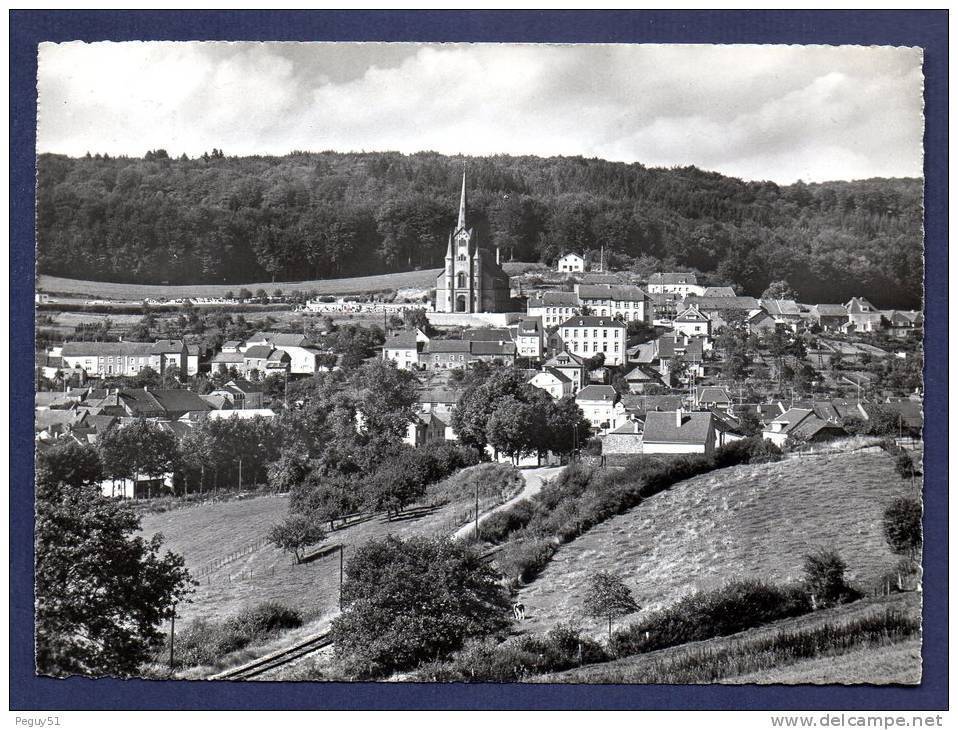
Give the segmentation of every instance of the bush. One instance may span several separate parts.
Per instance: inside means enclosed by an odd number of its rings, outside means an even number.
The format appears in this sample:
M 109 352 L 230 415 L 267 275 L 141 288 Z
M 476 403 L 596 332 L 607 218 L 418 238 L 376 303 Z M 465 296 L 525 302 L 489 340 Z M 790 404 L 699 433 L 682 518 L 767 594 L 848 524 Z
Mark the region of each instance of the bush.
M 501 550 L 496 559 L 497 565 L 501 572 L 515 583 L 520 585 L 534 578 L 549 561 L 557 548 L 556 542 L 549 538 L 539 537 L 518 540 L 510 542 Z
M 225 656 L 242 649 L 255 641 L 263 640 L 283 630 L 302 626 L 302 617 L 298 612 L 275 602 L 264 602 L 222 622 L 213 622 L 203 619 L 194 620 L 184 631 L 177 634 L 174 649 L 174 660 L 180 666 L 215 665 Z
M 892 501 L 886 509 L 883 516 L 883 530 L 887 541 L 893 552 L 913 558 L 919 553 L 922 542 L 922 504 L 917 498 L 902 497 Z
M 488 516 L 482 523 L 482 538 L 496 544 L 503 542 L 511 534 L 521 529 L 527 525 L 535 513 L 537 507 L 528 499 L 522 499 L 507 509 L 501 510 Z
M 749 579 L 734 581 L 719 589 L 687 596 L 668 608 L 650 614 L 640 621 L 614 633 L 609 646 L 616 658 L 731 634 L 783 618 L 804 614 L 811 610 L 811 603 L 801 586 L 777 586 Z
M 844 560 L 834 551 L 823 548 L 804 556 L 803 571 L 806 588 L 811 595 L 812 600 L 817 607 L 823 607 L 847 602 L 861 596 L 856 591 L 846 584 L 844 574 L 847 566 Z
M 469 644 L 449 662 L 427 664 L 417 674 L 417 679 L 433 681 L 517 682 L 532 676 L 549 672 L 561 671 L 586 664 L 608 661 L 609 657 L 601 645 L 590 638 L 582 636 L 580 628 L 560 624 L 551 629 L 545 636 L 531 635 L 514 638 L 502 643 L 489 639 Z

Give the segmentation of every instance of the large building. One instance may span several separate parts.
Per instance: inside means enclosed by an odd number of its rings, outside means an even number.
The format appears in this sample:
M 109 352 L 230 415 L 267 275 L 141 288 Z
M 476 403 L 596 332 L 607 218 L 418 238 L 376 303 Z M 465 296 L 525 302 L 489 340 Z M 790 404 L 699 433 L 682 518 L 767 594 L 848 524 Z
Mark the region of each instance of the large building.
M 500 266 L 498 248 L 494 255 L 487 249 L 479 247 L 475 230 L 466 227 L 466 177 L 464 171 L 458 219 L 455 230 L 450 234 L 443 272 L 436 279 L 435 312 L 479 313 L 484 312 L 505 312 L 510 310 L 510 280 Z
M 619 366 L 626 361 L 626 325 L 620 321 L 610 318 L 583 316 L 570 318 L 559 327 L 559 337 L 566 351 L 581 358 L 590 358 L 601 352 L 605 356 L 604 365 Z

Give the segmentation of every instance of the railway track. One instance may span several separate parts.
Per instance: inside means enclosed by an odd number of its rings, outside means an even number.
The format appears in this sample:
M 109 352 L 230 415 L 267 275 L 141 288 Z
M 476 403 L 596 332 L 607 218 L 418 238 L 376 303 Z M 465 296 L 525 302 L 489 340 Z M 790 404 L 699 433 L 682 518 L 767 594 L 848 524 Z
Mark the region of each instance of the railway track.
M 260 658 L 245 665 L 225 671 L 209 677 L 209 680 L 243 681 L 255 678 L 267 672 L 290 663 L 329 646 L 333 643 L 330 632 L 326 632 L 305 640 L 295 645 Z

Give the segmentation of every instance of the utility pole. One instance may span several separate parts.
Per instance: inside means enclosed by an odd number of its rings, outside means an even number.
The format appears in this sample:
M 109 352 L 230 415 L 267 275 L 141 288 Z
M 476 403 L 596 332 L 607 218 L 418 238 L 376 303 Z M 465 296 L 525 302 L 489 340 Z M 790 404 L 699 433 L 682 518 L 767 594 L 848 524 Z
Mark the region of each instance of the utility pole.
M 475 538 L 478 543 L 479 540 L 479 483 L 478 478 L 475 483 Z
M 169 661 L 170 673 L 172 674 L 174 670 L 174 651 L 175 629 L 175 621 L 176 599 L 174 599 L 172 603 L 171 620 L 170 647 Z
M 241 492 L 242 488 L 242 473 L 243 461 L 242 457 L 239 458 L 238 481 L 238 488 Z
M 341 541 L 339 548 L 339 579 L 340 577 L 339 586 L 339 607 L 342 611 L 343 584 L 344 570 L 344 545 Z

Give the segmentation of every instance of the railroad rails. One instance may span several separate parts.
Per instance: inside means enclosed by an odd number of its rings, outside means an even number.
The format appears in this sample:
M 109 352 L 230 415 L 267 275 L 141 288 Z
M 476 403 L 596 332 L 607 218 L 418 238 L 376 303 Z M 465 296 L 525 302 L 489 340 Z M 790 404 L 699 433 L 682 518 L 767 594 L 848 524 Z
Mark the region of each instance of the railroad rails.
M 250 680 L 330 646 L 333 642 L 330 630 L 289 647 L 257 659 L 239 667 L 232 668 L 208 677 L 209 680 L 237 681 L 245 681 Z M 482 562 L 489 563 L 502 547 L 497 546 L 481 554 L 479 558 Z
M 330 632 L 314 636 L 295 645 L 260 658 L 239 667 L 233 668 L 209 677 L 208 680 L 246 681 L 257 677 L 267 672 L 290 663 L 329 646 L 333 643 Z

